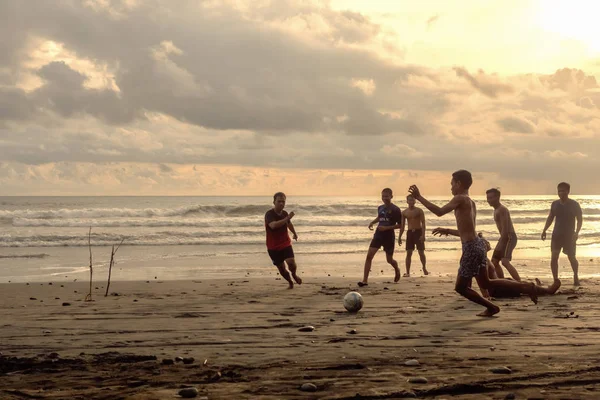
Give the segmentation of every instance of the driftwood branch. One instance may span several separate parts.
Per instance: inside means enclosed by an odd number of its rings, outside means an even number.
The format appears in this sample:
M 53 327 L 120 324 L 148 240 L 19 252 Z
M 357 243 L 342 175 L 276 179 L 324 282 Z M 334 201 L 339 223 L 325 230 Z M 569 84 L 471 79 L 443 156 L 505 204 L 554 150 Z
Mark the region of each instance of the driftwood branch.
M 124 240 L 124 237 L 119 244 L 116 248 L 116 250 L 114 245 L 112 246 L 111 255 L 109 266 L 108 279 L 106 291 L 105 293 L 105 297 L 107 297 L 108 296 L 111 279 L 111 276 L 112 268 L 114 264 L 114 257 L 116 253 L 122 244 Z
M 92 227 L 90 226 L 88 237 L 88 243 L 90 258 L 90 266 L 89 264 L 90 273 L 89 292 L 85 298 L 85 301 L 92 301 L 92 293 L 93 273 L 92 255 L 91 242 L 91 233 Z

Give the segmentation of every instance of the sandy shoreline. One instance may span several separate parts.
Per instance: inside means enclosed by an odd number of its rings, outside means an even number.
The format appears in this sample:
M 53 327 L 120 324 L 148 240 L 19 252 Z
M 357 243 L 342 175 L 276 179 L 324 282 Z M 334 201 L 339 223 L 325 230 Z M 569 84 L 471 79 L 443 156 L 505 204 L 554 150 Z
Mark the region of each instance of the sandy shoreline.
M 453 277 L 412 277 L 395 284 L 377 277 L 368 288 L 360 289 L 366 305 L 356 316 L 345 312 L 340 299 L 351 289 L 356 289 L 354 279 L 304 277 L 306 283 L 291 291 L 272 277 L 187 281 L 113 282 L 110 291 L 120 295 L 104 297 L 103 284 L 97 284 L 93 302 L 82 302 L 87 290 L 85 282 L 0 284 L 2 321 L 0 335 L 0 399 L 42 398 L 155 399 L 177 398 L 179 387 L 194 386 L 208 399 L 283 398 L 343 399 L 352 398 L 399 398 L 413 393 L 419 398 L 447 398 L 498 399 L 514 392 L 518 398 L 560 399 L 598 398 L 600 391 L 600 288 L 597 280 L 583 280 L 583 288 L 575 288 L 566 281 L 556 296 L 542 298 L 536 307 L 526 297 L 497 301 L 503 310 L 497 318 L 485 319 L 474 317 L 481 309 L 453 293 Z M 194 364 L 161 365 L 162 359 L 193 356 Z M 318 386 L 315 393 L 300 392 L 299 385 L 309 382 Z M 494 367 L 509 367 L 512 373 L 500 374 L 489 372 Z M 409 377 L 426 377 L 426 384 L 407 383 Z M 312 333 L 297 331 L 306 324 L 316 327 Z M 405 360 L 418 359 L 420 366 L 404 366 Z M 155 356 L 156 360 L 131 356 Z

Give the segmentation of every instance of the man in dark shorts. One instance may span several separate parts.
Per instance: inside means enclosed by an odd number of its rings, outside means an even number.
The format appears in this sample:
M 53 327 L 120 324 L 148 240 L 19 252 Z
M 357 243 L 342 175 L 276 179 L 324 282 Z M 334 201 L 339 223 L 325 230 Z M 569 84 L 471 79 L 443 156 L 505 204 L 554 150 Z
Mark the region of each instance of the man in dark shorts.
M 297 267 L 291 242 L 288 232 L 288 228 L 292 233 L 295 241 L 298 237 L 291 221 L 294 216 L 294 211 L 288 214 L 284 209 L 286 201 L 286 194 L 279 192 L 274 194 L 274 207 L 265 214 L 266 242 L 269 255 L 273 263 L 278 269 L 280 274 L 289 284 L 289 289 L 293 289 L 294 285 L 293 279 L 297 283 L 301 285 L 302 281 L 297 274 Z M 286 262 L 290 272 L 286 269 Z
M 488 299 L 495 298 L 513 298 L 520 297 L 522 294 L 518 288 L 494 288 L 490 287 L 488 290 L 480 288 L 483 296 Z M 547 287 L 543 286 L 539 279 L 535 277 L 536 285 L 537 285 L 536 290 L 538 296 L 547 295 L 554 295 L 561 285 L 561 280 L 555 280 L 552 285 Z M 496 266 L 487 258 L 487 266 L 488 276 L 489 280 L 500 279 L 496 274 Z M 483 240 L 487 252 L 491 251 L 491 246 L 487 240 L 483 238 L 482 234 L 480 232 L 478 236 Z
M 504 274 L 502 269 L 500 263 L 505 267 L 515 281 L 521 281 L 519 274 L 515 267 L 511 263 L 512 255 L 517 243 L 517 237 L 508 208 L 500 202 L 501 193 L 497 188 L 493 188 L 486 191 L 487 200 L 488 204 L 494 208 L 494 220 L 499 231 L 500 237 L 492 255 L 492 262 L 496 270 L 496 275 L 500 278 L 504 278 Z
M 378 207 L 378 216 L 368 226 L 371 231 L 377 222 L 378 226 L 369 247 L 364 266 L 364 276 L 362 281 L 358 282 L 358 286 L 362 287 L 368 285 L 368 280 L 373 258 L 380 248 L 383 247 L 386 254 L 386 260 L 394 268 L 395 272 L 394 282 L 398 282 L 400 278 L 400 271 L 397 263 L 393 258 L 395 243 L 395 229 L 400 229 L 402 224 L 402 214 L 400 208 L 391 203 L 393 196 L 391 188 L 384 188 L 381 194 L 381 197 L 384 204 Z
M 480 287 L 488 290 L 500 288 L 510 289 L 517 288 L 523 293 L 527 293 L 534 303 L 538 303 L 535 285 L 502 279 L 490 280 L 487 273 L 487 258 L 485 245 L 482 239 L 476 234 L 476 206 L 469 196 L 469 189 L 472 184 L 472 177 L 470 171 L 460 170 L 452 173 L 451 186 L 451 191 L 454 196 L 450 202 L 441 208 L 424 199 L 416 185 L 412 185 L 409 189 L 410 194 L 434 214 L 440 217 L 454 211 L 457 229 L 437 228 L 433 230 L 433 234 L 443 236 L 451 235 L 460 237 L 463 251 L 454 290 L 469 300 L 486 307 L 486 310 L 477 316 L 489 317 L 501 311 L 499 307 L 483 297 L 476 291 L 471 288 L 472 281 L 475 277 Z
M 546 232 L 556 217 L 555 225 L 552 233 L 551 246 L 551 268 L 554 279 L 558 280 L 558 261 L 561 249 L 568 256 L 574 275 L 574 285 L 579 285 L 578 270 L 579 264 L 576 258 L 576 244 L 583 220 L 581 207 L 577 201 L 569 199 L 570 185 L 565 182 L 560 182 L 557 187 L 559 199 L 553 202 L 544 228 L 541 237 L 542 241 L 546 239 Z M 577 227 L 575 227 L 575 221 L 577 221 Z
M 415 198 L 408 194 L 407 199 L 408 208 L 402 212 L 403 220 L 403 226 L 400 231 L 399 238 L 399 244 L 401 244 L 401 239 L 405 226 L 407 231 L 406 242 L 406 270 L 405 277 L 410 277 L 410 270 L 413 252 L 416 246 L 422 264 L 424 276 L 429 274 L 426 267 L 425 244 L 425 233 L 426 229 L 425 216 L 423 211 L 421 208 L 415 207 Z

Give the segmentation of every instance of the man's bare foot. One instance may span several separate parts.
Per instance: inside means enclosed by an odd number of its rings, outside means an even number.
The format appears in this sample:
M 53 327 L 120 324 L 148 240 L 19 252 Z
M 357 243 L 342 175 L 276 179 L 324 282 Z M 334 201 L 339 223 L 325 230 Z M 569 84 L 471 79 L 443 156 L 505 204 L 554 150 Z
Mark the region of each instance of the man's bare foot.
M 302 279 L 298 276 L 295 274 L 291 275 L 297 284 L 302 284 Z
M 554 280 L 553 284 L 548 287 L 548 290 L 550 294 L 554 294 L 559 289 L 561 285 L 561 281 L 559 279 L 555 279 L 557 280 Z
M 580 286 L 580 282 L 578 278 L 574 278 L 574 286 Z
M 482 312 L 478 314 L 477 315 L 477 316 L 484 317 L 491 317 L 496 314 L 500 312 L 500 308 L 496 306 L 493 307 L 495 308 L 489 308 Z
M 424 268 L 423 271 L 424 275 L 429 275 L 429 271 Z
M 294 286 L 293 282 L 289 282 L 288 290 L 289 289 L 293 289 L 294 287 Z
M 533 283 L 531 283 L 531 293 L 529 293 L 529 296 L 533 303 L 536 304 L 538 303 L 537 286 Z
M 358 286 L 361 287 L 368 286 L 368 283 L 360 281 L 359 283 L 358 281 Z
M 395 272 L 394 282 L 398 282 L 400 279 L 401 272 L 399 268 L 395 267 L 397 268 L 394 268 Z
M 403 277 L 410 277 L 410 273 L 405 273 L 404 272 Z

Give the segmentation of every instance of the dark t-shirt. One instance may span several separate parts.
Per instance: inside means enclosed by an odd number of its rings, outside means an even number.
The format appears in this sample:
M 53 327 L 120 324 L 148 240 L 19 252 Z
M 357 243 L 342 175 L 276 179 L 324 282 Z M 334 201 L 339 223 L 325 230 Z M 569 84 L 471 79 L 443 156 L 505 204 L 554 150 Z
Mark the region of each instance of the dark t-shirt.
M 562 204 L 559 199 L 552 203 L 551 209 L 555 217 L 555 225 L 553 230 L 553 234 L 563 235 L 564 234 L 571 234 L 575 231 L 576 223 L 576 217 L 582 215 L 582 211 L 578 202 L 569 198 L 565 204 Z
M 270 222 L 282 220 L 288 216 L 288 212 L 284 211 L 279 215 L 272 209 L 265 214 L 266 243 L 269 250 L 281 250 L 287 247 L 291 246 L 291 240 L 288 233 L 288 228 L 286 224 L 276 229 L 272 229 L 268 226 Z
M 378 214 L 379 222 L 378 226 L 393 226 L 401 223 L 402 219 L 402 214 L 400 208 L 393 204 L 391 204 L 388 210 L 383 204 L 378 207 Z M 377 231 L 375 232 L 375 236 L 384 237 L 388 235 L 395 236 L 395 230 L 383 231 L 385 232 Z

